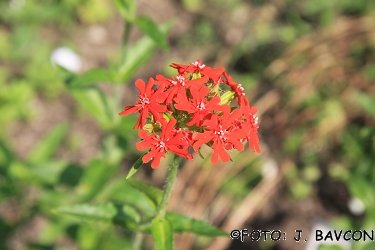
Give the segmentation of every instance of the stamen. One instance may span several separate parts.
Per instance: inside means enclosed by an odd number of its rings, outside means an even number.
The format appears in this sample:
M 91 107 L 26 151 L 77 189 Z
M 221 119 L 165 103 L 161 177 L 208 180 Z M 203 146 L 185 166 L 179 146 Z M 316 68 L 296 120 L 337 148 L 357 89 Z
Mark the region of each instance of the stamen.
M 259 118 L 255 115 L 253 115 L 254 123 L 254 124 L 258 124 L 258 122 Z
M 193 65 L 200 68 L 201 69 L 203 69 L 206 65 L 205 64 L 201 64 L 197 61 L 196 60 L 193 64 L 192 62 Z
M 182 86 L 185 86 L 185 77 L 183 76 L 178 76 L 176 77 L 178 81 L 179 81 Z
M 139 99 L 140 103 L 141 104 L 143 105 L 141 106 L 145 106 L 145 105 L 150 103 L 148 98 L 146 97 L 140 97 L 140 101 Z
M 202 101 L 195 107 L 201 111 L 204 109 L 205 109 L 205 105 L 203 101 Z

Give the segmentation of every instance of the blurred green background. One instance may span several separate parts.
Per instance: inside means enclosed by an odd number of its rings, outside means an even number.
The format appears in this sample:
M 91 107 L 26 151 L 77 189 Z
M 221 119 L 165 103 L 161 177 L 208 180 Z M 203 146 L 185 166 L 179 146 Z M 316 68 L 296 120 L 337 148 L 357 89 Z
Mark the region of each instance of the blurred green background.
M 233 241 L 228 237 L 213 239 L 183 233 L 175 238 L 176 249 L 305 249 L 314 237 L 298 244 L 291 238 L 295 230 L 303 230 L 306 236 L 313 231 L 313 225 L 322 220 L 334 229 L 350 229 L 375 230 L 375 1 L 371 0 L 251 0 L 247 1 L 199 0 L 110 1 L 104 0 L 1 0 L 0 8 L 0 249 L 54 249 L 132 249 L 132 240 L 138 236 L 117 225 L 103 222 L 87 222 L 54 214 L 53 209 L 61 206 L 86 202 L 101 203 L 108 201 L 126 203 L 142 196 L 124 180 L 129 169 L 141 154 L 135 148 L 137 133 L 133 129 L 137 116 L 117 117 L 124 106 L 134 103 L 136 91 L 132 83 L 138 78 L 147 79 L 161 73 L 170 76 L 175 73 L 167 66 L 173 62 L 187 64 L 198 59 L 213 67 L 225 67 L 235 80 L 243 85 L 251 104 L 258 106 L 262 154 L 258 155 L 248 150 L 233 155 L 234 163 L 211 166 L 209 161 L 200 159 L 183 163 L 168 209 L 207 221 L 227 231 L 237 228 L 280 230 L 287 233 L 286 241 Z M 68 48 L 79 56 L 75 74 L 51 64 L 51 56 L 58 47 Z M 168 159 L 156 170 L 144 165 L 134 178 L 162 188 Z M 348 249 L 375 249 L 375 243 L 370 241 L 352 241 Z M 125 24 L 124 18 L 131 20 L 135 16 L 147 17 L 154 22 L 137 23 L 135 28 Z M 143 249 L 153 249 L 151 236 L 145 236 Z M 346 249 L 339 246 L 320 246 L 320 249 Z M 121 49 L 127 53 L 127 60 L 121 61 Z M 123 37 L 128 35 L 130 43 L 122 45 Z M 169 49 L 163 37 L 167 29 Z M 140 198 L 139 206 L 146 209 Z

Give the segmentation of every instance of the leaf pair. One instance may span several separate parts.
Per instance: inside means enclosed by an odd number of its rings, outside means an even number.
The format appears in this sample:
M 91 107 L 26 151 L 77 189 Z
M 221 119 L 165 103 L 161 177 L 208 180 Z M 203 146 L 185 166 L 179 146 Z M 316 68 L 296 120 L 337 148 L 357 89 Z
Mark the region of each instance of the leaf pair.
M 128 228 L 136 229 L 135 224 L 140 222 L 140 218 L 136 210 L 129 205 L 122 205 L 111 203 L 105 203 L 103 204 L 85 204 L 75 205 L 57 208 L 53 212 L 71 216 L 88 221 L 102 221 L 124 226 Z M 199 235 L 212 237 L 219 236 L 227 236 L 227 233 L 206 223 L 183 215 L 175 212 L 167 212 L 166 215 L 165 220 L 160 217 L 155 217 L 152 221 L 151 225 L 147 225 L 137 229 L 147 233 L 151 232 L 154 227 L 158 228 L 162 227 L 166 227 L 166 231 L 169 231 L 169 226 L 167 220 L 173 225 L 173 232 L 178 233 L 188 232 L 195 233 Z

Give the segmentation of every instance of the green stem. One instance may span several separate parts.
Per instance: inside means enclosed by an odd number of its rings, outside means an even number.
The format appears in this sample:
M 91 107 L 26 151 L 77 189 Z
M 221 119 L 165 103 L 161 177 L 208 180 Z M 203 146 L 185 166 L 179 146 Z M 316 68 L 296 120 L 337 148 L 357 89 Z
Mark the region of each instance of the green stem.
M 166 212 L 166 210 L 170 197 L 173 186 L 177 175 L 179 163 L 180 161 L 180 157 L 176 155 L 174 155 L 174 157 L 169 167 L 167 175 L 167 180 L 163 195 L 162 200 L 158 207 L 157 214 L 157 216 L 161 216 L 164 217 Z
M 135 237 L 133 243 L 132 249 L 135 250 L 140 250 L 142 245 L 143 235 L 141 232 L 136 232 Z
M 125 25 L 124 32 L 122 39 L 121 58 L 121 64 L 123 64 L 125 60 L 127 52 L 127 48 L 129 41 L 131 31 L 133 26 L 131 22 L 125 21 Z M 114 101 L 113 103 L 114 115 L 114 119 L 118 118 L 118 112 L 121 107 L 120 106 L 121 96 L 123 88 L 124 87 L 120 84 L 118 83 L 114 85 L 113 90 L 113 97 Z
M 119 111 L 121 108 L 120 106 L 122 93 L 123 89 L 123 85 L 119 84 L 115 84 L 113 87 L 113 113 L 114 117 L 113 118 L 115 121 L 119 119 L 119 114 L 118 116 Z
M 127 50 L 127 46 L 129 41 L 130 35 L 133 25 L 131 22 L 125 21 L 125 28 L 122 40 L 122 62 L 124 62 L 126 57 Z

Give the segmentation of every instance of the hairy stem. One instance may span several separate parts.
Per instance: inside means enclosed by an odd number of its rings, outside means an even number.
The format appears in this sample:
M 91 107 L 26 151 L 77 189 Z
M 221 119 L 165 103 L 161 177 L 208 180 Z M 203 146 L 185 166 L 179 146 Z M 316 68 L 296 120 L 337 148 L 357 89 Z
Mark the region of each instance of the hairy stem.
M 167 174 L 167 180 L 162 199 L 161 203 L 159 205 L 157 212 L 157 216 L 165 216 L 166 210 L 170 197 L 173 186 L 177 175 L 180 158 L 178 155 L 174 155 L 174 157 L 169 167 Z

